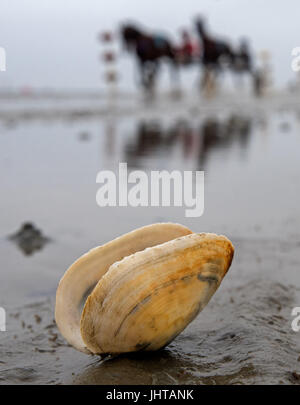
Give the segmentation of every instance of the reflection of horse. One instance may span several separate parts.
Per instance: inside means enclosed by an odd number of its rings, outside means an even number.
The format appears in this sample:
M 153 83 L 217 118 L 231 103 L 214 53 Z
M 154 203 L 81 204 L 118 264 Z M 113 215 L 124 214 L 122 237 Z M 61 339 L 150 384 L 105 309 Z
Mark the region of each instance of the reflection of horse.
M 173 69 L 177 67 L 177 65 L 174 48 L 169 40 L 165 37 L 159 34 L 152 34 L 144 33 L 134 25 L 127 25 L 122 27 L 121 34 L 123 39 L 128 49 L 135 52 L 136 57 L 138 61 L 141 74 L 141 82 L 145 89 L 149 90 L 153 89 L 160 61 L 164 58 L 172 62 Z
M 134 139 L 127 144 L 125 148 L 125 157 L 129 167 L 143 167 L 143 159 L 151 156 L 152 159 L 159 156 L 169 156 L 174 148 L 180 147 L 183 152 L 184 159 L 195 161 L 200 170 L 203 170 L 206 164 L 208 156 L 216 149 L 229 149 L 232 144 L 238 142 L 242 151 L 246 149 L 251 131 L 251 120 L 246 117 L 233 115 L 221 121 L 216 118 L 208 118 L 201 122 L 200 126 L 196 127 L 185 120 L 176 121 L 174 125 L 166 129 L 162 126 L 160 122 L 152 121 L 142 121 L 138 125 Z
M 248 141 L 251 129 L 251 122 L 249 118 L 232 115 L 225 120 L 221 122 L 215 118 L 207 118 L 201 125 L 199 129 L 199 134 L 201 137 L 202 142 L 199 151 L 198 160 L 199 168 L 203 169 L 205 167 L 207 159 L 213 149 L 228 149 L 234 142 L 239 141 L 242 150 L 244 150 L 247 146 Z

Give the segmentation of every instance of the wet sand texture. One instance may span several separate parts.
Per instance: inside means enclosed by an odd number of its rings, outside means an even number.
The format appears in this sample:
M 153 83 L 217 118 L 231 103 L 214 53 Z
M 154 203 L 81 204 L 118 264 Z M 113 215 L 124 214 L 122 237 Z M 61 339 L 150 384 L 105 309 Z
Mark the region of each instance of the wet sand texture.
M 29 115 L 2 109 L 0 125 L 0 170 L 2 174 L 0 209 L 0 258 L 0 306 L 5 308 L 7 316 L 7 332 L 0 332 L 0 384 L 66 384 L 167 384 L 180 383 L 211 384 L 299 384 L 300 362 L 300 334 L 291 330 L 291 308 L 300 305 L 300 246 L 299 161 L 300 137 L 298 104 L 268 100 L 224 103 L 224 99 L 204 105 L 198 102 L 178 103 L 176 108 L 166 102 L 162 109 L 141 106 L 137 114 L 102 116 L 95 106 L 95 114 L 68 115 L 58 106 L 62 114 L 46 119 L 25 105 Z M 131 230 L 152 223 L 166 221 L 179 222 L 197 232 L 213 232 L 227 235 L 235 246 L 235 257 L 231 268 L 219 289 L 203 312 L 165 349 L 149 355 L 140 353 L 102 360 L 96 356 L 87 356 L 71 348 L 59 333 L 54 322 L 54 298 L 59 279 L 74 260 L 87 251 Z M 205 170 L 205 211 L 202 217 L 193 219 L 185 218 L 183 208 L 100 208 L 94 200 L 98 187 L 95 181 L 97 172 L 104 169 L 114 169 L 119 161 L 127 161 L 129 169 Z M 51 242 L 27 255 L 7 237 L 16 231 L 25 221 L 34 223 Z

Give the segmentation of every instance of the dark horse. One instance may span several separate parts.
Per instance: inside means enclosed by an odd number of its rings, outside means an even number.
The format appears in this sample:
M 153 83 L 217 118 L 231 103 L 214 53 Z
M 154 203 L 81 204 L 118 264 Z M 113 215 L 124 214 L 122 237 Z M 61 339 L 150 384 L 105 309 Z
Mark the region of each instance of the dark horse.
M 207 33 L 204 22 L 201 18 L 196 20 L 196 28 L 202 43 L 202 63 L 204 67 L 204 73 L 202 83 L 202 88 L 209 88 L 210 92 L 214 86 L 214 79 L 219 72 L 226 66 L 236 73 L 248 72 L 251 73 L 251 60 L 246 42 L 242 43 L 240 48 L 238 51 L 234 51 L 230 44 L 225 41 L 214 38 Z
M 196 28 L 202 42 L 202 47 L 203 51 L 202 58 L 202 62 L 204 66 L 208 66 L 215 69 L 220 69 L 223 61 L 229 63 L 229 64 L 233 63 L 234 57 L 234 53 L 231 48 L 230 44 L 225 42 L 211 37 L 206 31 L 204 23 L 202 19 L 198 19 L 196 22 Z
M 121 30 L 121 35 L 126 46 L 129 51 L 134 51 L 138 61 L 141 75 L 141 82 L 145 89 L 152 90 L 154 86 L 159 64 L 162 59 L 166 59 L 171 62 L 175 72 L 177 65 L 175 51 L 169 40 L 165 37 L 159 34 L 151 34 L 145 33 L 133 25 L 124 25 Z

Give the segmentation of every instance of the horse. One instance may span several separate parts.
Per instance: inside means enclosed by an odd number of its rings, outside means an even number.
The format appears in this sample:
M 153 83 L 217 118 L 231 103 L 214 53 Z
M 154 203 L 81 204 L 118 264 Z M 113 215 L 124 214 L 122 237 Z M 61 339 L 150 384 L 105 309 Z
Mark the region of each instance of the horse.
M 158 71 L 160 61 L 164 59 L 170 61 L 173 68 L 173 72 L 177 74 L 177 63 L 175 50 L 168 38 L 160 34 L 149 34 L 144 32 L 139 28 L 131 23 L 121 28 L 121 35 L 124 43 L 127 49 L 134 52 L 137 59 L 141 77 L 141 83 L 144 88 L 149 91 L 154 89 L 155 81 Z
M 240 43 L 239 49 L 234 53 L 233 64 L 233 70 L 238 73 L 251 73 L 252 71 L 252 60 L 249 49 L 248 42 L 246 39 L 242 39 Z
M 219 72 L 223 70 L 225 66 L 232 70 L 235 74 L 249 73 L 254 79 L 254 74 L 252 68 L 252 62 L 247 41 L 245 40 L 242 41 L 238 50 L 234 50 L 228 42 L 213 38 L 206 32 L 204 21 L 200 18 L 195 21 L 197 31 L 202 43 L 202 57 L 201 61 L 204 67 L 204 73 L 201 85 L 202 89 L 206 89 L 210 94 L 215 88 L 215 78 Z
M 230 44 L 224 41 L 216 39 L 212 37 L 207 33 L 203 19 L 198 18 L 195 22 L 197 32 L 201 41 L 202 45 L 202 56 L 201 61 L 204 68 L 204 72 L 203 77 L 201 83 L 201 88 L 206 90 L 210 93 L 215 90 L 215 77 L 222 69 L 226 65 L 233 65 L 235 56 Z

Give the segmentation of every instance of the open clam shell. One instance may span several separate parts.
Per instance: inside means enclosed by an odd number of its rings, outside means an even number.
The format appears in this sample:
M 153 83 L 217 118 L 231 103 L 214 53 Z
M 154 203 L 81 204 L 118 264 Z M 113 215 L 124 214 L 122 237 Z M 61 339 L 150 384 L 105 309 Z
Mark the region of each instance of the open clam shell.
M 219 286 L 230 266 L 234 251 L 233 245 L 226 237 L 213 234 L 194 234 L 188 229 L 176 224 L 155 224 L 137 230 L 89 252 L 72 265 L 61 281 L 57 293 L 56 320 L 61 331 L 67 340 L 79 350 L 97 354 L 130 352 L 141 350 L 157 350 L 171 342 L 196 316 L 205 306 Z M 80 304 L 88 295 L 81 315 Z
M 82 256 L 73 263 L 66 272 L 60 281 L 56 295 L 55 319 L 61 333 L 70 344 L 77 349 L 83 352 L 90 353 L 83 341 L 80 331 L 80 320 L 83 307 L 88 296 L 92 291 L 98 282 L 107 271 L 112 264 L 138 251 L 144 250 L 146 248 L 160 244 L 178 237 L 193 233 L 187 228 L 179 224 L 167 223 L 159 223 L 142 227 L 117 238 L 101 246 L 94 248 Z
M 166 345 L 176 337 L 196 316 L 205 306 L 220 284 L 231 263 L 233 255 L 232 243 L 225 237 L 212 234 L 191 234 L 139 252 L 113 264 L 97 285 L 87 300 L 81 319 L 81 333 L 86 346 L 94 353 L 111 353 L 130 352 L 140 350 L 157 350 Z

